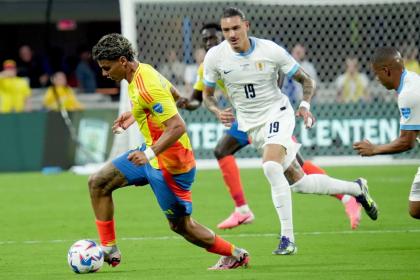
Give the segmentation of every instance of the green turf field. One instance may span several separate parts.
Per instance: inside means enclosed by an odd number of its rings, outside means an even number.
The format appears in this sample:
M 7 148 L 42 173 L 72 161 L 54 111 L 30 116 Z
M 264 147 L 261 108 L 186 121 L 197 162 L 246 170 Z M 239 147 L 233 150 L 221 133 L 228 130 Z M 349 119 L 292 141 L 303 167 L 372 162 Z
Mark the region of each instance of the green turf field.
M 85 238 L 98 239 L 86 184 L 88 178 L 67 173 L 44 176 L 38 173 L 0 174 L 0 198 L 1 202 L 0 231 L 0 279 L 205 279 L 399 279 L 420 279 L 420 221 L 410 218 L 407 212 L 407 201 L 409 189 L 417 166 L 377 167 L 327 168 L 328 173 L 346 180 L 361 176 L 368 178 L 371 192 L 380 207 L 379 219 L 374 223 L 364 214 L 358 231 L 351 231 L 341 203 L 334 198 L 324 196 L 293 194 L 294 221 L 298 254 L 294 256 L 274 256 L 270 253 L 277 245 L 279 223 L 272 205 L 269 186 L 260 169 L 242 169 L 242 176 L 247 194 L 248 201 L 256 216 L 256 223 L 228 231 L 216 231 L 227 239 L 248 250 L 251 255 L 250 268 L 230 271 L 206 271 L 207 267 L 215 263 L 219 257 L 189 244 L 170 231 L 149 187 L 121 189 L 115 193 L 117 235 L 123 256 L 122 264 L 115 269 L 105 266 L 97 273 L 85 275 L 73 274 L 67 264 L 67 250 L 74 241 Z M 233 205 L 223 185 L 219 171 L 199 171 L 193 190 L 194 216 L 200 222 L 214 229 L 216 224 L 231 213 Z

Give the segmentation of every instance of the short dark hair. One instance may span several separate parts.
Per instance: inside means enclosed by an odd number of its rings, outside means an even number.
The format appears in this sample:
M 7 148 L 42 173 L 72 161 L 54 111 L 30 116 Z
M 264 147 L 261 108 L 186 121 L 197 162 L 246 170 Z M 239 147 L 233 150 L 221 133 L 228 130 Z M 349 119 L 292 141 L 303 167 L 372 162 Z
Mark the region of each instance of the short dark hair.
M 239 16 L 242 20 L 246 20 L 245 15 L 240 9 L 233 7 L 228 7 L 223 10 L 222 18 L 225 18 Z
M 202 28 L 200 30 L 200 34 L 203 30 L 208 29 L 214 29 L 218 31 L 221 31 L 221 26 L 217 23 L 206 23 L 208 24 L 204 24 Z
M 116 33 L 112 33 L 102 37 L 98 42 L 92 49 L 92 55 L 94 60 L 116 60 L 123 56 L 127 58 L 128 61 L 133 61 L 135 58 L 135 52 L 129 40 L 120 34 Z
M 378 47 L 380 48 L 376 48 L 372 57 L 371 62 L 374 64 L 382 64 L 388 62 L 389 62 L 394 59 L 400 57 L 400 54 L 398 50 L 394 47 Z

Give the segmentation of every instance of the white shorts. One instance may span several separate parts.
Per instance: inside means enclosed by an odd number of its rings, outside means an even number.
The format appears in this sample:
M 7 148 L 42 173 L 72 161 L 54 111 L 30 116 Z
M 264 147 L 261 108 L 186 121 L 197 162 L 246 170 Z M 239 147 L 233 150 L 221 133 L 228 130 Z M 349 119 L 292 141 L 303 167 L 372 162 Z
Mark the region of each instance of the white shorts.
M 414 178 L 411 189 L 409 197 L 409 201 L 420 201 L 420 166 Z
M 289 103 L 287 106 L 275 108 L 266 114 L 270 114 L 269 120 L 263 125 L 250 129 L 248 132 L 252 144 L 261 154 L 266 144 L 279 144 L 286 148 L 286 156 L 282 165 L 285 171 L 287 169 L 295 158 L 298 151 L 301 145 L 293 141 L 292 137 L 295 126 L 295 118 L 294 111 Z

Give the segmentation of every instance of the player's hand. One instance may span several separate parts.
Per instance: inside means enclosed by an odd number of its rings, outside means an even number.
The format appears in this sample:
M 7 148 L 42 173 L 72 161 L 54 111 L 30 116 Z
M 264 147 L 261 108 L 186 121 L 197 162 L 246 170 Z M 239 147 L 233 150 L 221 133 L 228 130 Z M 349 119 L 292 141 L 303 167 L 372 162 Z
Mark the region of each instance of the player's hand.
M 148 161 L 144 152 L 137 150 L 132 152 L 128 155 L 127 159 L 133 163 L 134 164 L 138 166 L 146 164 Z
M 183 97 L 179 97 L 177 101 L 176 100 L 176 105 L 177 107 L 182 109 L 186 109 L 189 103 L 189 102 L 188 98 Z
M 220 121 L 223 125 L 227 127 L 231 127 L 233 122 L 234 122 L 235 118 L 232 108 L 228 108 L 221 111 L 219 111 L 218 117 Z
M 302 117 L 304 121 L 305 126 L 308 130 L 308 128 L 312 128 L 315 123 L 316 120 L 315 119 L 311 112 L 306 108 L 304 107 L 299 107 L 297 111 L 296 112 L 296 117 Z
M 353 149 L 357 151 L 359 155 L 364 156 L 371 156 L 375 155 L 374 151 L 375 147 L 375 145 L 370 142 L 370 141 L 366 139 L 364 140 L 359 142 L 355 142 L 353 145 Z
M 122 114 L 115 120 L 113 125 L 112 128 L 113 133 L 120 133 L 122 132 L 121 129 L 125 130 L 129 127 L 135 122 L 135 118 L 134 117 L 130 111 L 126 112 L 125 112 Z

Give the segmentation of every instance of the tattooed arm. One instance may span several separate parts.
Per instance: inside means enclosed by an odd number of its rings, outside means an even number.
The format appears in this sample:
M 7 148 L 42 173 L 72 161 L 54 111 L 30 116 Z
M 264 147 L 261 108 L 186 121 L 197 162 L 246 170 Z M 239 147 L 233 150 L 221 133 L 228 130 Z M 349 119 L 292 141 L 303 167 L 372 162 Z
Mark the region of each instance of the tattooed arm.
M 297 72 L 294 74 L 293 78 L 302 85 L 303 91 L 303 95 L 302 100 L 296 113 L 296 117 L 303 117 L 306 128 L 310 128 L 314 125 L 315 120 L 310 111 L 310 103 L 311 99 L 315 92 L 316 82 L 300 67 Z

